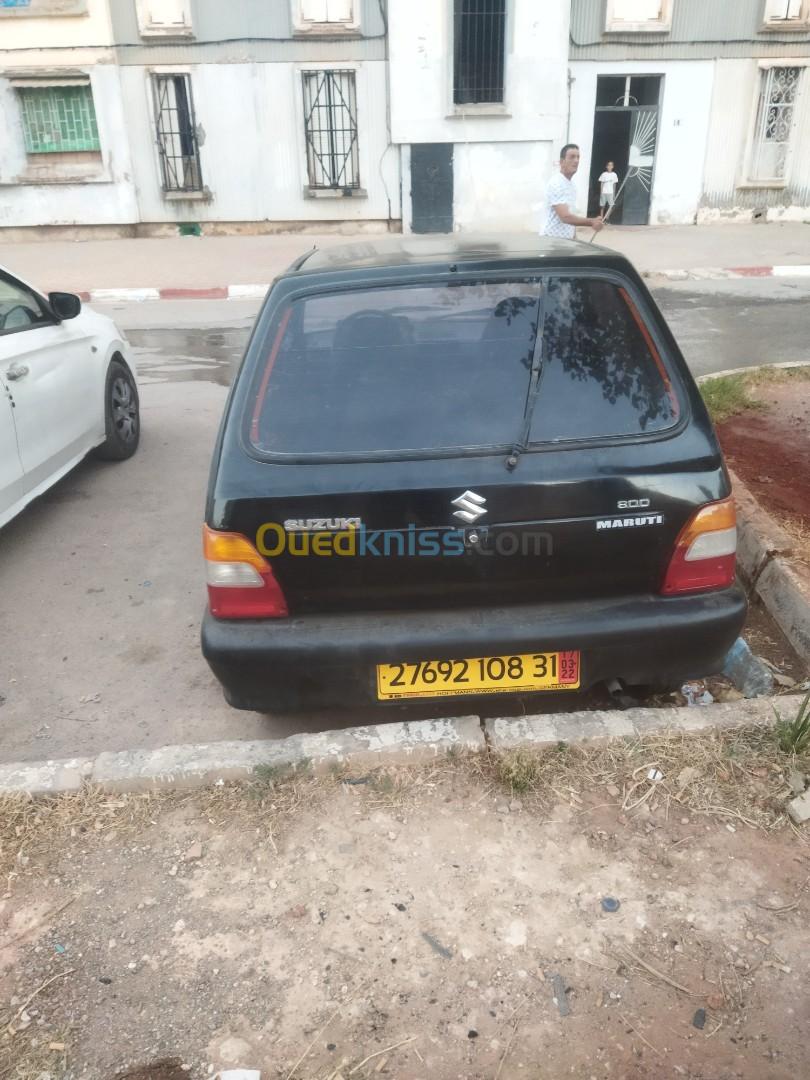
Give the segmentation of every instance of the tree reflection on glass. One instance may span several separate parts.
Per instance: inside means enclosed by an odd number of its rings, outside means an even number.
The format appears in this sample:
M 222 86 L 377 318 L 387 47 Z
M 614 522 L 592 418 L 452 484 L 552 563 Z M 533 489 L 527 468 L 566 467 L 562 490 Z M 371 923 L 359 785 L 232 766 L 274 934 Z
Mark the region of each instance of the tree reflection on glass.
M 604 418 L 599 428 L 590 433 L 581 430 L 579 436 L 621 433 L 624 426 L 630 424 L 630 430 L 659 430 L 675 421 L 674 404 L 642 331 L 622 291 L 613 283 L 596 279 L 561 279 L 550 280 L 546 293 L 544 324 L 544 365 L 542 399 L 553 393 L 576 407 L 582 417 L 598 406 L 592 391 L 598 386 L 603 400 L 614 406 L 616 419 L 621 418 L 619 431 L 604 431 Z M 565 383 L 578 382 L 582 390 L 574 397 Z M 571 430 L 556 437 L 578 437 Z M 567 428 L 565 423 L 552 426 Z
M 495 346 L 500 354 L 506 353 L 505 360 L 510 361 L 519 356 L 521 363 L 528 371 L 531 367 L 537 331 L 539 288 L 532 295 L 520 296 L 512 296 L 502 299 L 496 306 L 484 331 L 483 340 Z M 507 346 L 511 344 L 512 352 L 507 352 Z

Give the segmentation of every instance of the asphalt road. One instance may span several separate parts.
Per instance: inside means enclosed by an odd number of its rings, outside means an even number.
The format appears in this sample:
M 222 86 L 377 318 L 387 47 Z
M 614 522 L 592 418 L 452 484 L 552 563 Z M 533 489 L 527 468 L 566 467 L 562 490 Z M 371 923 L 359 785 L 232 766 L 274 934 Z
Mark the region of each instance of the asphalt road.
M 806 329 L 807 302 L 810 297 L 810 278 L 776 278 L 762 279 L 651 284 L 652 289 L 695 375 L 770 362 L 810 359 L 810 346 Z M 258 301 L 190 301 L 104 306 L 128 333 L 133 343 L 138 345 L 141 364 L 154 368 L 165 365 L 176 371 L 185 363 L 196 369 L 226 370 L 234 355 L 240 355 L 259 305 Z
M 693 373 L 698 376 L 719 371 L 768 363 L 810 360 L 810 338 L 807 332 L 807 313 L 810 294 L 810 280 L 796 278 L 675 283 L 663 288 L 652 287 L 654 294 L 667 319 Z
M 268 717 L 229 709 L 199 653 L 198 636 L 204 601 L 200 530 L 211 447 L 234 365 L 238 362 L 256 303 L 198 302 L 149 304 L 112 310 L 135 346 L 140 367 L 144 431 L 140 452 L 129 462 L 114 464 L 87 461 L 0 532 L 0 593 L 3 613 L 0 639 L 0 761 L 27 760 L 194 741 L 279 737 L 298 731 L 334 728 L 369 721 L 371 712 Z M 809 358 L 806 309 L 810 280 L 738 282 L 674 285 L 656 293 L 696 374 L 759 363 Z

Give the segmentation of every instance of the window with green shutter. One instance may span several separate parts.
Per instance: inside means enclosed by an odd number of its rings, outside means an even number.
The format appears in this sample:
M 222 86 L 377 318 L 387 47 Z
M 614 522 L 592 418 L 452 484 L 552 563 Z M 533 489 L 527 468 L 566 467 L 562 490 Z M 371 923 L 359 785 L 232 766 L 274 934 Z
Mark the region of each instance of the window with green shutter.
M 47 153 L 101 150 L 91 88 L 89 84 L 40 87 L 20 87 L 16 90 L 21 100 L 26 152 L 31 153 Z

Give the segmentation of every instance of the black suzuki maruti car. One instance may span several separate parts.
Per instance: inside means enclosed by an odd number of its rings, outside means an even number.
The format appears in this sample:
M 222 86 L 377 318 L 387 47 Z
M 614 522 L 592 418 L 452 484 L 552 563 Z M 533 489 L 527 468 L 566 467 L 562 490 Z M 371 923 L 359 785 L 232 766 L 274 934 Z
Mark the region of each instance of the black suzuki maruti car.
M 638 274 L 624 258 L 606 249 L 556 239 L 409 238 L 373 239 L 308 254 L 275 281 L 262 307 L 225 411 L 212 463 L 204 533 L 209 600 L 202 631 L 203 652 L 233 706 L 261 711 L 494 693 L 573 692 L 616 678 L 628 685 L 669 685 L 719 670 L 744 621 L 747 604 L 735 580 L 736 529 L 729 480 L 709 417 L 676 343 Z

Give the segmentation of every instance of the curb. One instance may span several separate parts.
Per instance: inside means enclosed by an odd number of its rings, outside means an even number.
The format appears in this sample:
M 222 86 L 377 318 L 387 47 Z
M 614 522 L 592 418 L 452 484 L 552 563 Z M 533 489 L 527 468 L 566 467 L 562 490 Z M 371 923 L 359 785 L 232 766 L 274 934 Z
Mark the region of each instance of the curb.
M 761 724 L 774 725 L 775 719 L 771 698 L 758 698 L 728 703 L 667 709 L 640 708 L 623 711 L 598 711 L 486 719 L 483 725 L 490 748 L 497 751 L 507 751 L 522 748 L 539 748 L 555 746 L 560 743 L 605 742 L 614 739 L 679 734 L 697 735 Z M 781 711 L 787 716 L 798 709 L 803 699 L 801 695 L 779 697 Z
M 253 776 L 258 767 L 283 770 L 305 768 L 321 773 L 336 765 L 374 765 L 423 762 L 448 752 L 483 752 L 486 746 L 484 735 L 478 716 L 465 716 L 454 718 L 380 724 L 314 734 L 293 735 L 285 739 L 169 746 L 153 750 L 104 752 L 93 758 L 0 765 L 0 793 L 26 793 L 35 797 L 78 792 L 86 782 L 112 793 L 153 791 L 167 788 L 190 789 L 209 786 L 220 781 L 244 780 Z
M 750 366 L 727 369 L 717 372 L 713 372 L 695 377 L 698 385 L 718 379 L 741 374 L 751 374 L 765 370 L 788 370 L 810 366 L 810 360 L 799 360 L 782 362 L 761 364 Z
M 110 303 L 119 302 L 136 303 L 160 300 L 197 300 L 226 299 L 230 300 L 263 299 L 270 287 L 269 283 L 237 284 L 194 288 L 174 287 L 101 288 L 86 290 L 74 290 L 84 301 L 92 303 Z M 697 281 L 771 277 L 810 277 L 810 264 L 775 266 L 759 266 L 728 268 L 697 268 L 689 270 L 649 270 L 641 272 L 644 279 L 661 278 L 672 281 Z
M 112 288 L 94 289 L 76 292 L 82 299 L 91 303 L 112 303 L 119 302 L 136 303 L 161 300 L 197 300 L 226 299 L 230 300 L 263 299 L 270 287 L 270 283 L 260 283 L 194 288 L 176 287 L 154 288 Z
M 738 562 L 743 575 L 798 654 L 805 661 L 810 662 L 810 572 L 792 558 L 794 545 L 792 540 L 776 521 L 759 503 L 745 484 L 735 473 L 731 473 L 733 490 L 738 512 Z
M 89 291 L 90 303 L 103 302 L 113 302 L 125 300 L 129 302 L 139 302 L 160 300 L 160 290 L 155 288 L 129 288 L 123 289 L 106 288 L 102 289 L 93 289 Z
M 781 526 L 762 506 L 737 474 L 729 469 L 738 515 L 738 563 L 741 573 L 787 638 L 800 658 L 810 664 L 810 571 L 793 559 L 794 542 Z M 767 369 L 792 369 L 810 366 L 810 361 L 792 361 L 726 370 L 697 377 L 698 385 L 720 378 Z
M 96 758 L 0 765 L 0 794 L 24 794 L 35 798 L 77 792 L 87 783 L 110 793 L 137 793 L 170 789 L 194 789 L 253 777 L 259 767 L 282 770 L 310 769 L 321 774 L 337 766 L 374 767 L 389 764 L 411 764 L 434 760 L 441 754 L 500 752 L 526 747 L 535 748 L 654 735 L 695 735 L 775 722 L 774 700 L 785 717 L 799 710 L 802 694 L 702 706 L 665 709 L 639 708 L 624 711 L 591 711 L 488 719 L 482 724 L 478 716 L 381 724 L 310 735 L 295 735 L 286 739 L 173 746 L 158 749 L 100 753 Z
M 782 277 L 810 277 L 810 264 L 798 264 L 796 265 L 756 266 L 728 268 L 699 268 L 691 269 L 643 271 L 642 278 L 662 278 L 673 281 L 729 280 L 747 278 Z

